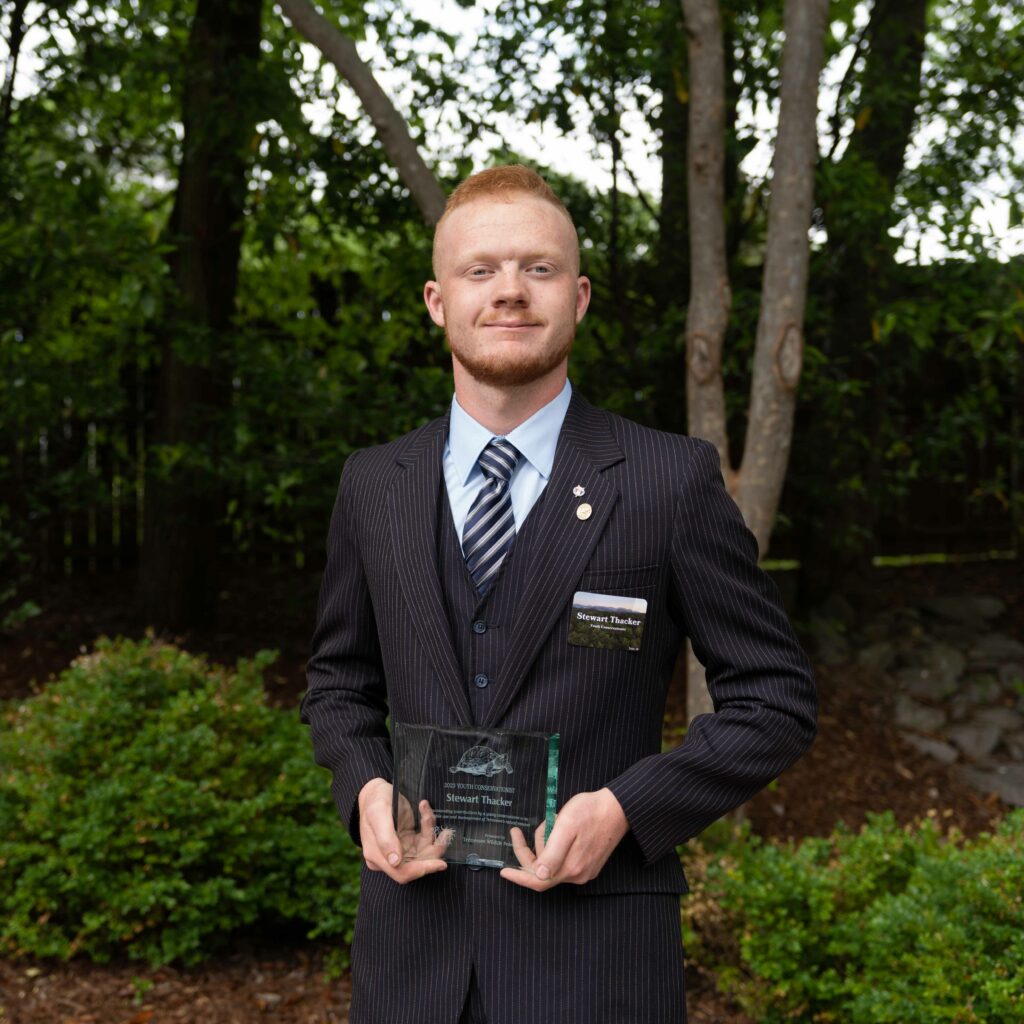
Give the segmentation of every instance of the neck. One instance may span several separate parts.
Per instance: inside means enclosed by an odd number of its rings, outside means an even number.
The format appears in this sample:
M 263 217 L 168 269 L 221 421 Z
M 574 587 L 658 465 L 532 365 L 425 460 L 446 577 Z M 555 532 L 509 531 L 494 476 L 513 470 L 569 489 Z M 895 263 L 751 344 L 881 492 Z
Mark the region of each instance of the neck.
M 539 380 L 524 385 L 500 386 L 483 383 L 471 377 L 456 361 L 454 365 L 454 378 L 455 392 L 459 403 L 466 412 L 495 435 L 505 436 L 558 396 L 566 382 L 567 368 L 564 363 Z

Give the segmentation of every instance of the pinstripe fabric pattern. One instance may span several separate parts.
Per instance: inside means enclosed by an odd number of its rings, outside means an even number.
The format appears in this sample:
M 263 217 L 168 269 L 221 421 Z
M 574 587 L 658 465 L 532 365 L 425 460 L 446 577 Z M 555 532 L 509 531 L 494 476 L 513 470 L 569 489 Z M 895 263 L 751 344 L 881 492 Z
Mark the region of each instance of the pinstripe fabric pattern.
M 381 874 L 365 872 L 353 951 L 353 1024 L 457 1024 L 475 966 L 489 1024 L 680 1022 L 677 895 L 685 885 L 673 848 L 749 797 L 793 762 L 814 738 L 816 701 L 809 666 L 789 627 L 775 586 L 756 566 L 756 545 L 724 488 L 714 448 L 705 442 L 657 432 L 592 408 L 574 394 L 543 500 L 530 514 L 499 580 L 514 584 L 515 603 L 502 613 L 504 634 L 483 702 L 470 697 L 465 650 L 449 624 L 449 601 L 439 575 L 438 529 L 443 520 L 441 458 L 448 423 L 443 418 L 385 446 L 357 452 L 346 462 L 332 519 L 302 720 L 310 725 L 316 760 L 333 772 L 332 790 L 341 816 L 358 840 L 356 798 L 363 783 L 392 771 L 385 715 L 404 721 L 561 732 L 559 806 L 576 793 L 610 787 L 622 804 L 632 829 L 596 880 L 536 895 L 503 882 L 495 873 L 458 868 L 400 887 Z M 572 594 L 578 590 L 637 596 L 649 602 L 640 652 L 596 650 L 566 643 Z M 679 748 L 659 752 L 666 691 L 679 645 L 688 634 L 705 669 L 716 713 L 696 719 Z M 583 487 L 594 514 L 580 521 L 576 485 Z

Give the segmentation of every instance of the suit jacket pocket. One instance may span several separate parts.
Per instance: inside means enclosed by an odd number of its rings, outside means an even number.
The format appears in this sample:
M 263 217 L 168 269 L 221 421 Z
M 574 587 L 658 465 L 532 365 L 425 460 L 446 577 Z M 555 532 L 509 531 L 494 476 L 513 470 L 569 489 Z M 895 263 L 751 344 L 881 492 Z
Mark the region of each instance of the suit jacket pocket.
M 629 593 L 653 589 L 656 585 L 661 566 L 653 564 L 644 566 L 587 570 L 582 576 L 577 590 L 594 593 Z

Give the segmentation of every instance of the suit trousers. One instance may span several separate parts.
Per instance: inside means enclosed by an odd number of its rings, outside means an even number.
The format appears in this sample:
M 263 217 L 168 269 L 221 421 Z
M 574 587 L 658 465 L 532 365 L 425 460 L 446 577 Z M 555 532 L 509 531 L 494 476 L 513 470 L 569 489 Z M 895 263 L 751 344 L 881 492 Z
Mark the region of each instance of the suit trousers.
M 477 981 L 475 970 L 470 976 L 470 986 L 465 1005 L 459 1020 L 459 1024 L 487 1024 L 482 998 Z
M 353 948 L 352 1024 L 628 1024 L 682 1024 L 686 1021 L 679 897 L 670 893 L 631 893 L 588 895 L 569 883 L 538 894 L 501 879 L 496 872 L 453 865 L 444 872 L 398 887 L 381 873 L 365 874 Z M 376 923 L 392 919 L 400 924 L 381 934 Z M 447 1003 L 451 1010 L 433 1010 L 429 1019 L 423 1015 L 423 1006 L 440 1007 Z

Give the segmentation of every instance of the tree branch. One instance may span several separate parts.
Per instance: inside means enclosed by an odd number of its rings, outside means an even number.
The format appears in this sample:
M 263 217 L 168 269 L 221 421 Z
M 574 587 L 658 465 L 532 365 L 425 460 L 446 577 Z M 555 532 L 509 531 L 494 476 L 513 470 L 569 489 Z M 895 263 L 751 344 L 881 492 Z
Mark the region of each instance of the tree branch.
M 844 94 L 848 87 L 867 39 L 870 22 L 870 18 L 858 34 L 854 44 L 854 52 L 841 80 L 837 91 L 835 107 L 829 123 L 832 136 L 832 142 L 828 153 L 827 160 L 831 161 L 840 142 L 841 116 L 841 107 Z M 876 11 L 881 0 L 877 0 L 875 11 Z
M 654 221 L 658 222 L 658 213 L 651 205 L 649 201 L 646 197 L 634 173 L 627 163 L 622 162 L 622 166 L 626 174 L 636 190 L 638 198 L 642 205 Z
M 309 0 L 276 0 L 296 31 L 320 50 L 355 91 L 372 123 L 386 153 L 413 197 L 426 221 L 433 226 L 444 212 L 445 194 L 435 175 L 426 164 L 409 132 L 407 123 L 376 80 L 371 69 L 360 57 L 353 41 L 313 8 Z

